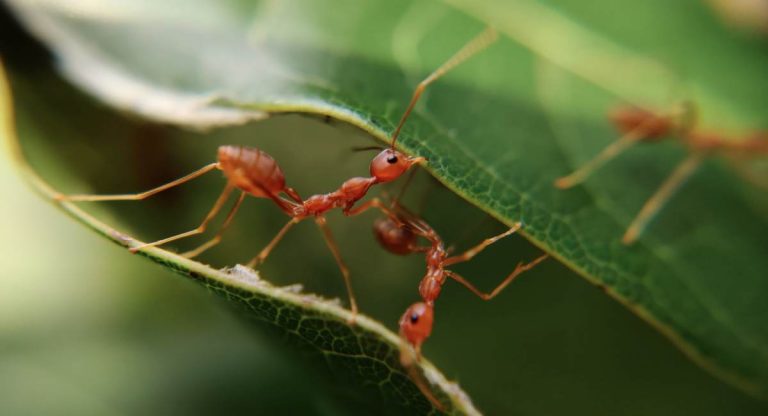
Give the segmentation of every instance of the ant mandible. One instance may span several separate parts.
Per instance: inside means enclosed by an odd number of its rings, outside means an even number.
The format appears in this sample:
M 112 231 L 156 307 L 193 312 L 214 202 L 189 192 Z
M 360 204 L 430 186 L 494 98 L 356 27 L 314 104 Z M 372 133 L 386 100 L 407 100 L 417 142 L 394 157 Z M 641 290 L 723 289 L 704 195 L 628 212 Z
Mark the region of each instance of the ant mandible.
M 739 162 L 749 158 L 768 156 L 768 132 L 757 132 L 741 137 L 731 138 L 714 132 L 703 132 L 695 128 L 695 108 L 691 102 L 684 102 L 678 108 L 666 113 L 656 112 L 632 106 L 619 105 L 610 111 L 608 117 L 622 136 L 602 150 L 599 154 L 572 173 L 555 181 L 555 186 L 561 189 L 566 189 L 581 183 L 595 170 L 634 144 L 640 142 L 657 142 L 667 138 L 675 138 L 687 147 L 690 154 L 680 163 L 658 189 L 644 204 L 640 211 L 630 224 L 622 238 L 623 243 L 629 245 L 636 241 L 651 221 L 675 193 L 697 169 L 705 158 L 720 155 L 729 157 L 736 167 L 740 167 Z M 762 187 L 768 187 L 768 182 L 754 176 L 750 176 L 748 170 L 736 169 L 745 178 Z
M 217 161 L 183 177 L 145 192 L 133 194 L 101 195 L 56 195 L 58 201 L 113 201 L 142 200 L 218 169 L 222 171 L 227 180 L 224 189 L 200 225 L 191 230 L 156 241 L 135 246 L 129 249 L 132 253 L 203 233 L 236 188 L 241 193 L 214 237 L 195 249 L 182 254 L 191 259 L 220 242 L 224 231 L 230 224 L 246 195 L 270 199 L 291 218 L 259 254 L 246 264 L 251 267 L 263 262 L 289 229 L 300 221 L 312 217 L 321 230 L 326 242 L 342 273 L 349 299 L 353 320 L 358 310 L 352 289 L 348 269 L 342 258 L 325 218 L 325 214 L 332 209 L 340 207 L 346 216 L 357 215 L 371 208 L 376 208 L 386 212 L 386 208 L 377 197 L 358 206 L 354 205 L 365 196 L 373 185 L 394 181 L 414 165 L 427 161 L 422 157 L 410 157 L 395 149 L 397 139 L 404 124 L 426 87 L 464 61 L 492 44 L 498 36 L 493 28 L 487 28 L 469 42 L 438 68 L 418 84 L 406 109 L 391 137 L 391 145 L 374 157 L 370 165 L 370 177 L 354 177 L 344 182 L 336 191 L 311 196 L 304 201 L 293 188 L 288 187 L 282 170 L 272 156 L 259 148 L 226 145 L 219 147 Z

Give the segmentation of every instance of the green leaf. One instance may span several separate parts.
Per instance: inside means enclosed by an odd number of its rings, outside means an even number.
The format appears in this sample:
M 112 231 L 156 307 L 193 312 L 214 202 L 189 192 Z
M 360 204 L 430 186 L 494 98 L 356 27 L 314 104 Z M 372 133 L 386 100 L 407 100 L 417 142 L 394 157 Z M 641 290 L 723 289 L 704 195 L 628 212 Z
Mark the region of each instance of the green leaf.
M 356 406 L 365 409 L 374 405 L 389 412 L 421 414 L 439 412 L 422 394 L 407 371 L 400 363 L 400 338 L 381 324 L 363 315 L 358 315 L 354 324 L 350 324 L 351 313 L 340 306 L 337 300 L 330 300 L 302 292 L 301 287 L 296 285 L 277 287 L 260 278 L 258 271 L 240 265 L 219 270 L 162 249 L 154 248 L 140 251 L 141 255 L 173 271 L 196 281 L 212 292 L 224 298 L 239 310 L 244 318 L 283 336 L 290 343 L 321 357 L 345 380 L 339 384 L 357 388 Z M 57 192 L 30 167 L 19 145 L 10 88 L 4 69 L 0 65 L 0 137 L 7 146 L 8 152 L 23 176 L 41 196 L 52 201 Z M 458 385 L 449 381 L 428 360 L 421 360 L 416 371 L 431 382 L 432 394 L 442 402 L 447 412 L 453 414 L 478 414 L 471 401 Z M 115 243 L 126 248 L 136 244 L 136 240 L 120 232 L 71 203 L 56 203 L 68 215 Z M 40 123 L 41 117 L 30 116 L 28 108 L 21 107 L 20 119 L 28 125 L 31 118 Z M 25 142 L 34 138 L 36 129 L 26 127 Z M 61 131 L 56 139 L 72 139 L 67 131 Z
M 733 134 L 766 128 L 765 111 L 768 106 L 766 60 L 762 42 L 727 31 L 701 1 L 581 2 L 448 0 L 444 3 L 375 1 L 303 1 L 287 2 L 197 2 L 194 7 L 115 1 L 107 11 L 79 3 L 75 13 L 55 3 L 12 3 L 29 28 L 55 52 L 65 75 L 83 88 L 116 107 L 158 120 L 199 128 L 242 123 L 276 113 L 297 112 L 331 116 L 357 126 L 386 142 L 415 84 L 487 24 L 495 24 L 504 39 L 433 86 L 404 129 L 400 145 L 408 152 L 428 157 L 430 172 L 449 188 L 508 225 L 523 219 L 527 237 L 655 326 L 698 363 L 742 389 L 765 397 L 768 393 L 768 306 L 762 296 L 768 292 L 768 216 L 759 196 L 717 160 L 711 160 L 671 202 L 638 244 L 628 248 L 618 241 L 630 220 L 685 153 L 673 143 L 635 149 L 604 168 L 582 187 L 567 191 L 554 190 L 552 181 L 585 162 L 616 136 L 603 117 L 608 106 L 625 101 L 661 108 L 670 106 L 670 98 L 693 98 L 700 109 L 702 128 Z

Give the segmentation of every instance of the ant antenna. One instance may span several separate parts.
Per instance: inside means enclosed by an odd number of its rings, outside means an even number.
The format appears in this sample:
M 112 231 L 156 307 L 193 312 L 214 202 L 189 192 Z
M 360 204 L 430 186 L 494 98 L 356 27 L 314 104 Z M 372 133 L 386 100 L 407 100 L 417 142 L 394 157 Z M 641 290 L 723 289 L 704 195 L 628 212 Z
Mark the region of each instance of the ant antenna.
M 605 163 L 633 145 L 645 137 L 647 128 L 643 125 L 624 134 L 618 139 L 607 146 L 597 155 L 585 163 L 579 168 L 568 175 L 557 179 L 554 183 L 557 188 L 566 189 L 574 186 L 584 181 L 594 171 Z
M 391 208 L 399 204 L 399 202 L 403 197 L 405 193 L 409 186 L 413 181 L 416 171 L 414 168 L 409 173 L 406 179 L 401 186 L 399 191 L 395 197 L 391 202 Z
M 379 145 L 373 145 L 369 146 L 359 146 L 353 147 L 350 149 L 354 152 L 360 152 L 365 151 L 378 150 L 380 151 L 384 149 L 384 147 Z
M 401 129 L 416 103 L 426 88 L 430 84 L 466 60 L 489 46 L 498 39 L 498 34 L 494 28 L 488 27 L 482 32 L 470 41 L 443 64 L 418 84 L 413 94 L 410 102 L 391 138 L 391 145 L 390 147 L 393 151 Z

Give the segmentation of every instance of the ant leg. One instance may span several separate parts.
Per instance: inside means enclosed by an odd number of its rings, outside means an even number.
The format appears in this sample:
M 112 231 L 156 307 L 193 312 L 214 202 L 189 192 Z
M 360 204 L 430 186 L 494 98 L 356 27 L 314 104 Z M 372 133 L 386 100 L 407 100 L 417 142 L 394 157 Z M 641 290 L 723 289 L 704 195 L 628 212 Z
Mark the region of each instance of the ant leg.
M 411 169 L 407 177 L 403 183 L 398 193 L 395 198 L 391 200 L 390 208 L 394 209 L 395 207 L 399 205 L 399 201 L 401 200 L 405 193 L 408 187 L 411 183 L 417 171 L 416 169 Z
M 345 216 L 354 216 L 362 213 L 371 208 L 377 208 L 400 228 L 410 228 L 417 231 L 426 238 L 430 238 L 428 235 L 433 233 L 430 227 L 417 217 L 406 210 L 395 201 L 389 207 L 377 197 L 356 207 L 344 211 Z M 396 209 L 399 215 L 392 210 Z
M 150 243 L 146 243 L 129 249 L 130 252 L 135 253 L 140 250 L 161 245 L 191 236 L 203 233 L 206 229 L 209 222 L 215 217 L 222 207 L 233 190 L 234 186 L 228 183 L 216 201 L 214 205 L 198 227 L 192 230 Z
M 293 188 L 287 187 L 283 190 L 289 197 L 299 204 L 300 204 L 304 203 L 300 195 Z
M 414 91 L 410 102 L 406 110 L 400 120 L 392 136 L 392 148 L 394 148 L 395 143 L 403 125 L 417 102 L 424 91 L 426 87 L 469 58 L 478 53 L 495 42 L 498 36 L 494 28 L 489 27 L 471 40 L 443 64 L 419 83 Z
M 648 224 L 670 198 L 696 170 L 700 165 L 704 157 L 702 153 L 694 153 L 680 163 L 652 197 L 646 201 L 638 215 L 633 220 L 622 238 L 622 242 L 627 245 L 634 243 Z
M 510 275 L 509 275 L 495 288 L 489 293 L 485 293 L 476 288 L 474 285 L 456 273 L 451 271 L 446 271 L 447 275 L 463 285 L 480 298 L 486 301 L 490 300 L 496 296 L 512 282 L 517 277 L 522 273 L 531 269 L 541 262 L 549 257 L 547 253 L 528 263 L 519 263 Z
M 355 321 L 358 310 L 355 298 L 352 289 L 350 276 L 348 268 L 341 257 L 340 252 L 331 232 L 324 217 L 319 216 L 315 218 L 316 225 L 318 225 L 322 232 L 326 242 L 336 261 L 342 273 L 348 294 L 352 315 L 349 321 L 351 324 Z
M 388 207 L 382 202 L 380 198 L 376 197 L 364 203 L 352 208 L 344 210 L 344 215 L 349 216 L 355 216 L 360 214 L 372 208 L 376 208 L 383 212 L 386 216 L 390 218 L 394 221 L 399 225 L 402 225 L 402 222 L 396 214 Z
M 514 233 L 521 228 L 522 224 L 518 222 L 508 230 L 500 234 L 490 238 L 485 239 L 481 243 L 459 255 L 450 257 L 444 261 L 444 265 L 447 266 L 458 263 L 468 261 L 487 247 L 501 239 Z
M 137 200 L 142 200 L 152 196 L 163 191 L 179 185 L 194 179 L 219 167 L 218 161 L 208 165 L 183 177 L 145 192 L 133 194 L 96 195 L 81 194 L 69 195 L 58 194 L 53 198 L 59 201 L 85 201 L 89 202 L 98 201 L 114 201 Z
M 584 181 L 590 174 L 608 161 L 627 149 L 645 137 L 645 129 L 640 126 L 621 137 L 603 149 L 597 156 L 585 163 L 579 168 L 570 174 L 566 176 L 558 178 L 554 183 L 557 188 L 566 189 L 574 186 Z
M 212 247 L 218 244 L 221 240 L 224 232 L 230 224 L 246 195 L 245 191 L 241 193 L 237 200 L 228 213 L 224 221 L 216 235 L 210 240 L 194 249 L 181 254 L 183 257 L 190 258 L 196 257 Z
M 252 268 L 259 264 L 263 263 L 268 256 L 277 244 L 284 236 L 290 228 L 291 228 L 296 224 L 302 220 L 294 216 L 289 222 L 285 224 L 277 234 L 264 249 L 261 250 L 258 255 L 248 262 L 246 266 Z

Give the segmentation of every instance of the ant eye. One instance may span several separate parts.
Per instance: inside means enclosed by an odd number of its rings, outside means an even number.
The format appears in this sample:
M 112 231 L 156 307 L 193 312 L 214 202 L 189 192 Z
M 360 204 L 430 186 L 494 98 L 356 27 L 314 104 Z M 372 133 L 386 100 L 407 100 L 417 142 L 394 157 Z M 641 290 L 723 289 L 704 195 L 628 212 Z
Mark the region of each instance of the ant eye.
M 420 317 L 418 313 L 415 310 L 410 317 L 410 320 L 412 324 L 416 324 L 418 321 Z
M 398 158 L 396 155 L 392 155 L 387 158 L 387 162 L 391 164 L 394 164 L 398 162 Z

